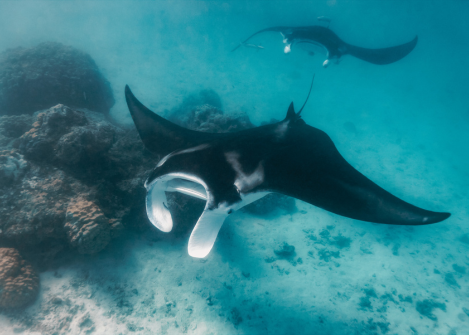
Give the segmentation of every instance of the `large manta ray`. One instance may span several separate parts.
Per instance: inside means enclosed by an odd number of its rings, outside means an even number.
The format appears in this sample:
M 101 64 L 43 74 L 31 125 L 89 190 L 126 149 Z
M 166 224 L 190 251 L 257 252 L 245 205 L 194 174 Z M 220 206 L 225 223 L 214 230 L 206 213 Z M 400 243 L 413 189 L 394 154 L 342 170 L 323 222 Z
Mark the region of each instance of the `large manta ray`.
M 126 100 L 134 122 L 146 149 L 163 156 L 144 184 L 147 191 L 146 207 L 149 220 L 160 230 L 168 233 L 172 228 L 172 218 L 167 206 L 166 192 L 179 192 L 206 200 L 206 206 L 190 236 L 188 248 L 189 255 L 200 258 L 207 256 L 213 246 L 222 224 L 231 213 L 271 192 L 275 192 L 291 196 L 326 210 L 349 218 L 378 223 L 402 225 L 421 225 L 439 222 L 449 217 L 449 213 L 435 212 L 424 210 L 401 200 L 380 187 L 356 170 L 341 156 L 329 136 L 322 131 L 306 124 L 300 117 L 303 106 L 297 114 L 291 102 L 285 119 L 281 122 L 232 133 L 208 133 L 189 130 L 179 126 L 155 114 L 137 100 L 127 85 L 125 91 Z
M 314 25 L 315 26 L 293 27 L 280 26 L 263 29 L 253 34 L 231 51 L 234 51 L 242 45 L 251 46 L 256 46 L 246 42 L 259 33 L 266 32 L 279 32 L 283 37 L 283 42 L 285 43 L 284 52 L 288 54 L 291 50 L 291 46 L 296 44 L 305 48 L 318 47 L 326 54 L 326 59 L 323 63 L 324 68 L 328 66 L 331 60 L 339 61 L 342 56 L 348 54 L 368 62 L 381 65 L 393 63 L 401 59 L 411 52 L 416 45 L 418 40 L 417 35 L 412 41 L 396 46 L 377 49 L 371 49 L 359 47 L 349 44 L 340 39 L 331 29 L 322 26 Z

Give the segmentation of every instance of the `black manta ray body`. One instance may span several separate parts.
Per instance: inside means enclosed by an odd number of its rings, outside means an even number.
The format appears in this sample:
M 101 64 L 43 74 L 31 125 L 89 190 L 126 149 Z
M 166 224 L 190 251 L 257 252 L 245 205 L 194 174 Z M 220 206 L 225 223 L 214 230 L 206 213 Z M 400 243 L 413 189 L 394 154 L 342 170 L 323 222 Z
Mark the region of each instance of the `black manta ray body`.
M 305 47 L 310 46 L 319 47 L 326 55 L 326 59 L 323 64 L 324 68 L 328 66 L 331 60 L 339 61 L 342 56 L 348 54 L 368 62 L 381 65 L 393 63 L 401 59 L 411 52 L 415 47 L 418 40 L 417 35 L 412 41 L 396 46 L 377 49 L 371 49 L 359 47 L 346 43 L 335 34 L 331 29 L 322 26 L 314 25 L 315 26 L 293 27 L 280 26 L 263 29 L 253 34 L 231 51 L 233 51 L 246 44 L 249 39 L 262 32 L 278 32 L 282 34 L 285 45 L 284 52 L 289 54 L 292 45 L 299 45 Z
M 449 217 L 449 213 L 427 211 L 403 201 L 381 188 L 352 167 L 340 154 L 329 136 L 321 130 L 307 125 L 295 111 L 292 102 L 284 121 L 238 132 L 220 134 L 192 131 L 179 126 L 155 114 L 140 103 L 127 86 L 125 90 L 126 100 L 136 127 L 145 146 L 151 151 L 163 156 L 144 184 L 147 190 L 146 206 L 149 219 L 156 227 L 165 232 L 171 231 L 173 223 L 171 215 L 166 204 L 166 192 L 179 192 L 206 200 L 206 206 L 190 236 L 188 248 L 190 256 L 202 258 L 208 255 L 213 246 L 224 220 L 234 211 L 272 192 L 276 192 L 291 196 L 331 212 L 350 218 L 377 223 L 403 225 L 421 225 L 439 222 Z

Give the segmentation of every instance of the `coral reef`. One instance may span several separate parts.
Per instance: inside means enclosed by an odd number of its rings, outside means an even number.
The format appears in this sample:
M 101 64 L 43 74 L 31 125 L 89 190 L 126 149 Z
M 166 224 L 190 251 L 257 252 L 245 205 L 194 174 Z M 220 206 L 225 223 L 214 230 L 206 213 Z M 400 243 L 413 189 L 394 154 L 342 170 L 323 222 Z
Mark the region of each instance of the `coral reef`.
M 24 307 L 34 301 L 39 291 L 39 278 L 29 263 L 22 258 L 17 250 L 12 248 L 0 248 L 0 309 L 9 310 Z
M 6 133 L 4 145 L 0 149 L 0 246 L 14 246 L 40 263 L 45 258 L 51 258 L 65 248 L 74 248 L 80 253 L 94 253 L 103 249 L 122 230 L 125 220 L 131 227 L 134 216 L 141 219 L 145 216 L 130 213 L 144 213 L 144 192 L 143 183 L 146 173 L 155 163 L 150 156 L 146 154 L 135 130 L 126 130 L 111 124 L 102 114 L 84 110 L 75 110 L 63 105 L 57 105 L 47 110 L 36 113 L 28 119 L 18 116 L 0 116 L 0 129 L 7 129 L 10 124 L 17 125 L 16 129 L 26 130 Z
M 178 118 L 173 119 L 175 123 L 187 128 L 204 132 L 220 133 L 233 132 L 254 127 L 245 113 L 224 114 L 221 110 L 208 104 L 204 104 L 193 108 L 188 112 L 184 113 Z
M 93 59 L 87 54 L 69 46 L 53 42 L 46 42 L 29 49 L 23 48 L 10 49 L 0 54 L 0 113 L 11 115 L 30 113 L 50 107 L 60 103 L 75 107 L 87 108 L 97 112 L 107 113 L 114 104 L 114 100 L 110 84 L 101 73 Z
M 0 147 L 10 147 L 14 145 L 15 140 L 27 131 L 31 129 L 32 119 L 31 115 L 13 115 L 11 116 L 3 116 L 0 123 Z
M 193 94 L 186 96 L 181 104 L 170 111 L 166 117 L 171 121 L 179 124 L 186 114 L 190 113 L 195 109 L 203 105 L 208 105 L 221 111 L 222 107 L 221 100 L 218 94 L 214 91 L 210 89 L 206 89 Z
M 18 180 L 24 173 L 27 167 L 27 163 L 22 155 L 18 153 L 13 150 L 2 150 L 0 153 L 0 183 L 7 184 Z
M 105 217 L 103 213 L 96 204 L 93 203 L 82 198 L 76 198 L 69 203 L 67 208 L 66 215 L 65 231 L 68 239 L 72 246 L 76 247 L 79 252 L 85 254 L 95 253 L 103 249 L 110 242 L 110 227 L 109 220 Z

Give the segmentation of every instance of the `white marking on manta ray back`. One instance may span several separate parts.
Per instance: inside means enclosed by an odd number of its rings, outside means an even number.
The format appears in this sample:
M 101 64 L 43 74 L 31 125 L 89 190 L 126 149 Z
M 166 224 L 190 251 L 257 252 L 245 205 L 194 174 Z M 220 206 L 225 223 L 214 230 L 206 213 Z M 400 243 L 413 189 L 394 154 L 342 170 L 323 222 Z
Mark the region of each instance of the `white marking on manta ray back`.
M 282 122 L 275 128 L 275 130 L 274 131 L 278 139 L 281 140 L 285 137 L 290 121 L 290 120 Z
M 231 165 L 233 169 L 236 173 L 236 178 L 234 184 L 237 188 L 240 193 L 246 193 L 253 189 L 259 185 L 264 181 L 264 170 L 263 161 L 260 161 L 255 171 L 254 171 L 249 175 L 245 174 L 239 162 L 239 153 L 234 151 L 225 153 L 226 161 Z

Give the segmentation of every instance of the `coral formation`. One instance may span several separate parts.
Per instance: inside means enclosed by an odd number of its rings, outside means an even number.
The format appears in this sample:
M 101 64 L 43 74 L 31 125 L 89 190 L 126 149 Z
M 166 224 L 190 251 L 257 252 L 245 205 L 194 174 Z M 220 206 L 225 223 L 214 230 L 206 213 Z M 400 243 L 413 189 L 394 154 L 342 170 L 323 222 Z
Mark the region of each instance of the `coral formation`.
M 75 107 L 87 108 L 100 113 L 108 113 L 114 102 L 112 91 L 109 83 L 100 72 L 94 60 L 86 53 L 66 45 L 54 42 L 44 42 L 32 48 L 17 48 L 8 50 L 0 54 L 0 113 L 11 115 L 30 113 L 50 107 L 60 103 Z
M 27 167 L 27 163 L 22 155 L 18 153 L 13 150 L 2 150 L 0 153 L 0 183 L 7 184 L 17 181 L 23 174 Z
M 0 245 L 13 245 L 27 253 L 36 247 L 49 253 L 53 246 L 57 252 L 64 248 L 72 247 L 81 253 L 93 253 L 103 249 L 110 240 L 122 230 L 124 217 L 131 222 L 132 216 L 128 213 L 141 211 L 141 204 L 144 198 L 143 183 L 145 172 L 154 164 L 144 155 L 143 147 L 135 131 L 124 130 L 106 121 L 101 114 L 85 110 L 74 110 L 62 105 L 58 105 L 47 110 L 35 114 L 24 133 L 8 134 L 6 144 L 13 148 L 0 150 L 0 179 L 5 182 L 0 183 Z M 1 116 L 0 121 L 0 128 L 5 128 L 12 123 L 16 124 L 23 120 L 18 116 Z M 34 256 L 41 257 L 40 253 Z
M 197 106 L 182 115 L 173 121 L 178 124 L 186 128 L 204 132 L 221 133 L 232 132 L 252 128 L 253 126 L 248 117 L 245 113 L 224 114 L 221 110 L 208 104 Z
M 103 213 L 96 204 L 93 203 L 82 198 L 74 198 L 68 205 L 66 215 L 65 231 L 68 239 L 72 246 L 76 247 L 79 252 L 85 254 L 95 253 L 103 249 L 110 242 L 110 227 L 109 220 L 105 217 Z
M 22 258 L 17 250 L 12 248 L 0 248 L 0 309 L 10 310 L 23 307 L 34 301 L 39 291 L 39 278 L 29 263 Z
M 19 149 L 27 158 L 39 161 L 46 161 L 56 163 L 61 163 L 66 166 L 75 167 L 85 166 L 97 162 L 101 163 L 104 159 L 103 155 L 110 149 L 115 140 L 117 131 L 122 137 L 123 131 L 117 127 L 111 124 L 98 114 L 93 112 L 81 110 L 73 110 L 66 106 L 60 104 L 47 110 L 34 115 L 32 128 L 20 137 Z

